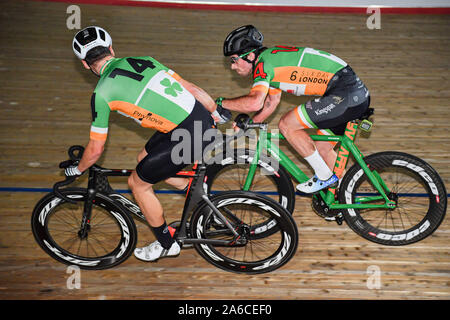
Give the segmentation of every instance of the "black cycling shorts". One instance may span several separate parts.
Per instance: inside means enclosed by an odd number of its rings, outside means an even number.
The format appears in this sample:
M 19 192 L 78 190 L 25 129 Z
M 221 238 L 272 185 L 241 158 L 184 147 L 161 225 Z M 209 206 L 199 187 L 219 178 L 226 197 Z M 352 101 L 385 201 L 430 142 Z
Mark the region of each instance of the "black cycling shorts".
M 360 80 L 349 66 L 347 66 L 336 73 L 325 93 L 322 97 L 309 101 L 297 107 L 297 119 L 304 128 L 329 129 L 329 134 L 333 134 L 340 135 L 344 134 L 347 122 L 360 118 L 366 111 L 370 104 L 370 97 L 369 92 L 364 83 Z M 323 129 L 322 134 L 326 134 Z
M 140 161 L 136 168 L 136 172 L 141 179 L 151 184 L 155 184 L 168 178 L 173 176 L 178 172 L 188 165 L 198 161 L 202 161 L 202 152 L 207 145 L 212 142 L 203 138 L 211 135 L 204 135 L 207 129 L 214 129 L 214 122 L 210 114 L 201 103 L 197 101 L 190 115 L 185 119 L 174 129 L 168 133 L 156 132 L 145 145 L 145 149 L 148 153 L 146 157 Z

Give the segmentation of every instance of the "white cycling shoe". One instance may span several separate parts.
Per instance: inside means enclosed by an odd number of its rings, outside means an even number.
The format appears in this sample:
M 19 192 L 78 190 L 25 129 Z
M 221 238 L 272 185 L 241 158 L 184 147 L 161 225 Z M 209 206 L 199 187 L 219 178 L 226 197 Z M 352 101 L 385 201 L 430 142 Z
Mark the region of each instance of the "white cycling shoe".
M 338 185 L 339 179 L 334 173 L 328 180 L 320 180 L 315 174 L 312 178 L 305 182 L 296 186 L 297 190 L 303 193 L 309 194 L 318 192 L 319 191 L 328 187 L 334 187 Z
M 160 241 L 156 241 L 145 247 L 141 248 L 135 248 L 134 253 L 135 257 L 141 260 L 149 262 L 150 261 L 155 261 L 160 258 L 167 257 L 171 257 L 179 255 L 181 249 L 178 243 L 175 241 L 169 249 L 163 248 L 159 242 Z

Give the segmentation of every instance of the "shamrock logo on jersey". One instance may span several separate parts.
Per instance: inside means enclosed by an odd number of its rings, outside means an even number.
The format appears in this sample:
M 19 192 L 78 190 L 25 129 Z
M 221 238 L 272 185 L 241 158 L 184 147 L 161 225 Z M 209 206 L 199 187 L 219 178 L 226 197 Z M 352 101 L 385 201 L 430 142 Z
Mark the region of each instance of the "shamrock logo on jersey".
M 183 89 L 179 83 L 175 82 L 171 83 L 169 79 L 165 78 L 159 83 L 163 86 L 167 88 L 164 91 L 165 93 L 174 97 L 177 97 L 179 93 L 180 93 L 184 90 Z

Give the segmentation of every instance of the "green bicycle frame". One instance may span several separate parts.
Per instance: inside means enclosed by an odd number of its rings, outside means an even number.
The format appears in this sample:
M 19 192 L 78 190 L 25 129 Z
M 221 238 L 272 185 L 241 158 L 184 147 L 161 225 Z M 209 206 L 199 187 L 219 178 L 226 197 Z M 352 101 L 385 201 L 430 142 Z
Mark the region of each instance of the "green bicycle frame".
M 355 122 L 349 122 L 346 129 L 345 134 L 341 136 L 333 135 L 328 136 L 324 135 L 311 135 L 312 140 L 317 141 L 327 141 L 340 143 L 340 147 L 336 161 L 334 172 L 340 177 L 347 164 L 349 153 L 351 153 L 379 194 L 375 196 L 365 196 L 357 197 L 353 204 L 340 204 L 335 198 L 335 194 L 336 190 L 332 188 L 320 191 L 320 194 L 330 209 L 356 209 L 379 208 L 391 209 L 395 207 L 395 202 L 391 201 L 387 196 L 390 191 L 377 172 L 370 170 L 363 159 L 363 155 L 356 146 L 353 141 L 356 135 L 356 130 L 359 125 Z M 259 133 L 255 154 L 250 165 L 249 171 L 242 190 L 249 190 L 256 172 L 258 161 L 263 150 L 267 150 L 279 163 L 279 165 L 283 167 L 300 183 L 306 182 L 309 178 L 295 163 L 274 144 L 270 141 L 273 139 L 285 140 L 285 138 L 281 133 L 274 134 L 268 133 L 266 129 L 261 129 Z M 369 202 L 379 201 L 384 200 L 385 204 L 372 204 Z

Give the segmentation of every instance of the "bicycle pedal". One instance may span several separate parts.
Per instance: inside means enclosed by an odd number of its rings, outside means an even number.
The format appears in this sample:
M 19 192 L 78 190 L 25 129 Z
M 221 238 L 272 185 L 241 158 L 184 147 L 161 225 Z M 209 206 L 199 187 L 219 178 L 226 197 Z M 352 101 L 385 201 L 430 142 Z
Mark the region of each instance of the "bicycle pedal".
M 335 220 L 338 225 L 342 225 L 344 219 L 343 216 L 342 212 L 340 212 L 336 214 L 335 219 Z

